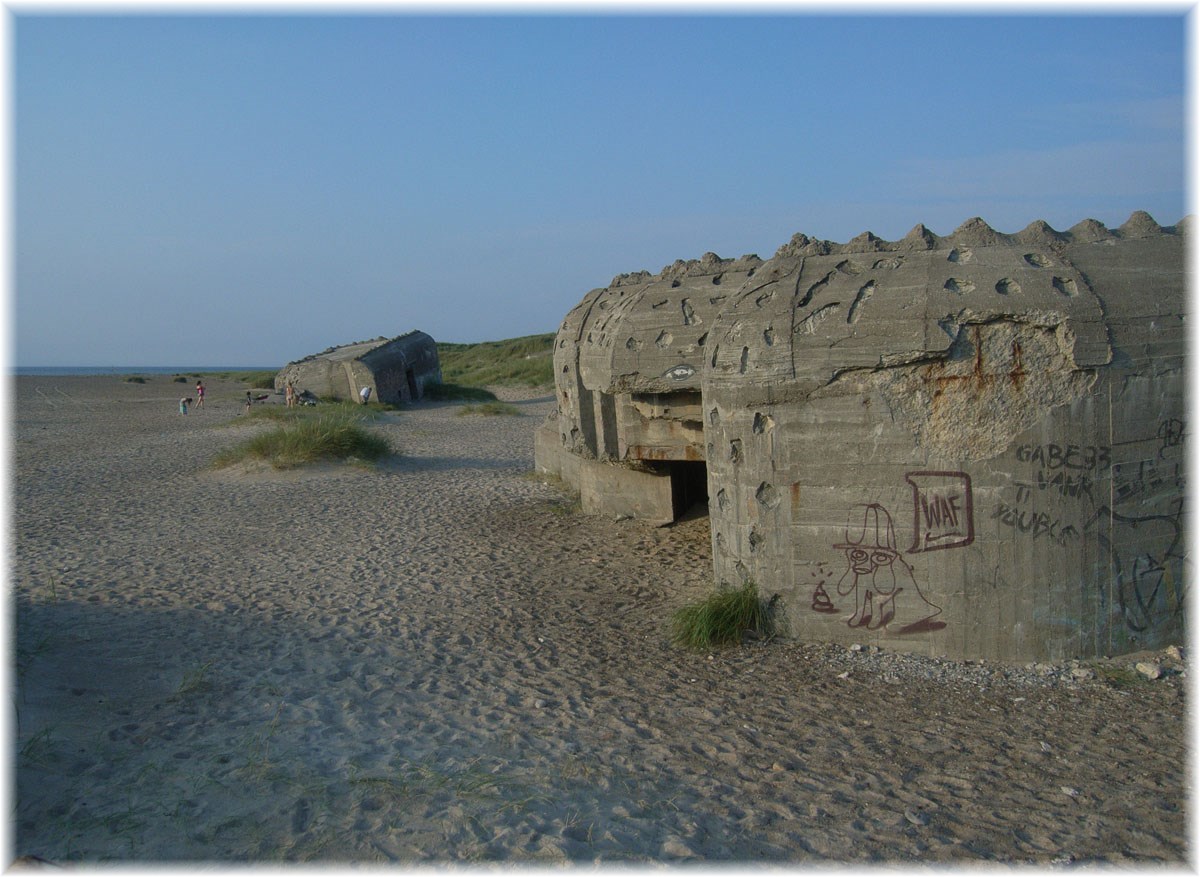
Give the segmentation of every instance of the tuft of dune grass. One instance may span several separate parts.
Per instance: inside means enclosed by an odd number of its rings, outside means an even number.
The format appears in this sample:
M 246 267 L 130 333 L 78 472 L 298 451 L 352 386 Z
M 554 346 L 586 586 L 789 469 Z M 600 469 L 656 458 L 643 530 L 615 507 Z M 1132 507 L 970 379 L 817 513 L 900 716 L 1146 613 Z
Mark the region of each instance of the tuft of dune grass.
M 373 462 L 392 454 L 394 450 L 386 438 L 371 432 L 364 427 L 364 418 L 356 412 L 335 410 L 308 416 L 296 413 L 284 413 L 276 428 L 255 436 L 217 456 L 213 464 L 222 467 L 246 460 L 263 460 L 279 470 L 322 461 L 354 461 Z
M 676 611 L 672 617 L 672 642 L 681 647 L 696 650 L 740 643 L 746 631 L 758 636 L 770 636 L 772 626 L 772 615 L 769 605 L 759 598 L 756 585 L 751 581 L 739 588 L 722 590 L 697 603 L 686 606 Z

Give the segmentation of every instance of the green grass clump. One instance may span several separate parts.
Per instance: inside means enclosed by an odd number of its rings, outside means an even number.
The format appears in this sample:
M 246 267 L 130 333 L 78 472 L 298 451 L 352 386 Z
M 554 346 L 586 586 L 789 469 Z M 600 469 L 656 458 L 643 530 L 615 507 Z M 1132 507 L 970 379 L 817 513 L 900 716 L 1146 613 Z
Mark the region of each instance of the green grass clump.
M 123 380 L 124 382 L 133 383 L 144 384 L 148 381 L 145 377 L 138 375 L 132 375 L 124 378 Z
M 187 377 L 182 375 L 177 375 L 173 377 L 173 382 L 180 383 L 188 383 L 189 381 Z
M 676 611 L 672 618 L 672 642 L 682 647 L 697 650 L 740 643 L 745 632 L 749 631 L 763 638 L 773 633 L 770 606 L 759 598 L 754 582 L 748 582 L 740 588 L 718 591 L 699 603 L 686 606 Z
M 219 455 L 214 462 L 218 466 L 225 466 L 247 459 L 265 460 L 278 469 L 286 469 L 323 460 L 357 460 L 374 462 L 394 452 L 388 440 L 363 428 L 365 418 L 359 413 L 334 410 L 309 416 L 285 414 L 277 428 L 259 435 Z
M 487 385 L 543 387 L 554 385 L 553 362 L 554 333 L 520 337 L 502 341 L 463 344 L 439 342 L 437 346 L 443 379 L 447 383 L 478 387 Z
M 512 404 L 498 401 L 463 405 L 456 413 L 460 416 L 476 414 L 486 416 L 522 416 L 520 410 Z
M 1145 677 L 1138 673 L 1133 667 L 1107 664 L 1097 664 L 1093 668 L 1100 679 L 1112 688 L 1121 689 L 1129 689 L 1137 686 L 1147 681 Z
M 463 401 L 480 402 L 493 401 L 497 398 L 493 392 L 481 387 L 466 386 L 458 384 L 432 382 L 425 384 L 423 390 L 424 399 L 431 401 Z

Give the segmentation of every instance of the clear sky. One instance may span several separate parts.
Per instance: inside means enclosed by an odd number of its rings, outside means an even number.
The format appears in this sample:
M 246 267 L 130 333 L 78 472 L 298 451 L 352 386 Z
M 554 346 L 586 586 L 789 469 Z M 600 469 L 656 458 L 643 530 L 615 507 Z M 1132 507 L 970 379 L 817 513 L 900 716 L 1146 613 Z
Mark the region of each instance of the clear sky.
M 782 9 L 760 17 L 691 14 L 419 14 L 391 9 L 357 17 L 290 14 L 133 15 L 12 13 L 14 357 L 17 365 L 275 365 L 336 345 L 420 328 L 442 341 L 481 341 L 552 331 L 584 294 L 615 276 L 705 254 L 770 256 L 796 232 L 842 242 L 866 230 L 896 240 L 920 222 L 944 236 L 975 215 L 1007 233 L 1042 218 L 1061 231 L 1088 217 L 1115 228 L 1140 208 L 1170 226 L 1191 210 L 1185 193 L 1186 10 L 1145 13 L 964 15 L 889 13 L 837 15 Z

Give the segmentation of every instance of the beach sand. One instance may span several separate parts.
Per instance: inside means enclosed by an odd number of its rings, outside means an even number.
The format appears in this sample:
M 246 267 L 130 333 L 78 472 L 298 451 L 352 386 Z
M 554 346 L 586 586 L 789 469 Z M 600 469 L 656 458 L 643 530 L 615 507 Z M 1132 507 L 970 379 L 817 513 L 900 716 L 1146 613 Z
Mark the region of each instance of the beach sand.
M 459 405 L 422 403 L 374 425 L 403 453 L 377 469 L 325 466 L 297 473 L 211 469 L 212 456 L 249 435 L 240 383 L 211 381 L 205 410 L 177 414 L 185 386 L 156 375 L 140 386 L 112 377 L 15 379 L 12 480 L 15 782 L 13 856 L 37 856 L 53 862 L 670 863 L 1183 863 L 1187 862 L 1185 674 L 1148 681 L 1114 660 L 1115 682 L 1081 667 L 1006 668 L 774 640 L 696 655 L 668 642 L 670 614 L 712 591 L 708 520 L 698 512 L 668 528 L 580 515 L 569 497 L 532 476 L 532 433 L 554 404 L 550 395 L 504 391 L 522 417 L 457 416 Z

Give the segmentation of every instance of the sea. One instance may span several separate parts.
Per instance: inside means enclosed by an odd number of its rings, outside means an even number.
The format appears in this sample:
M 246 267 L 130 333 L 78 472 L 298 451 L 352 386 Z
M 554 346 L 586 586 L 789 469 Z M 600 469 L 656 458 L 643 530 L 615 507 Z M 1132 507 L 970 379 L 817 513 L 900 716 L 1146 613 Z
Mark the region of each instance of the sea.
M 269 366 L 190 366 L 186 367 L 162 366 L 10 366 L 8 371 L 9 375 L 24 376 L 84 376 L 107 375 L 151 375 L 155 374 L 184 375 L 195 375 L 219 372 L 246 371 L 279 371 L 277 364 Z

